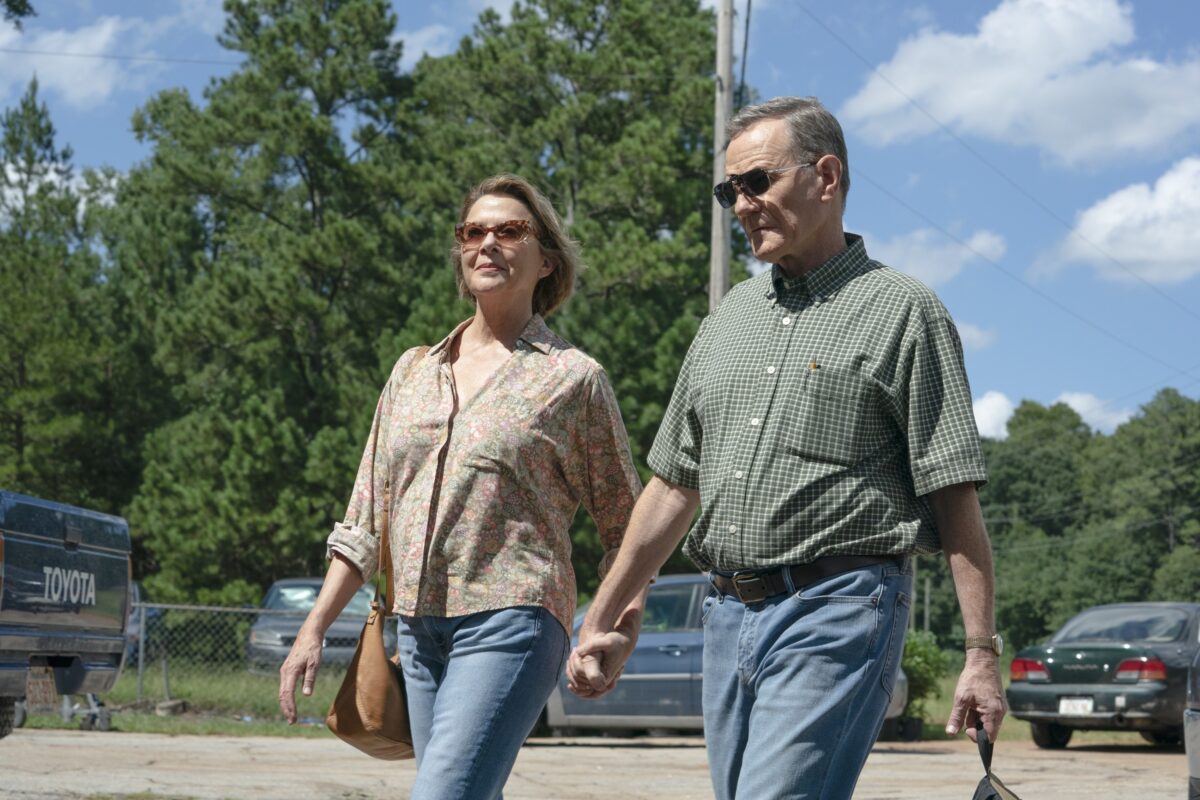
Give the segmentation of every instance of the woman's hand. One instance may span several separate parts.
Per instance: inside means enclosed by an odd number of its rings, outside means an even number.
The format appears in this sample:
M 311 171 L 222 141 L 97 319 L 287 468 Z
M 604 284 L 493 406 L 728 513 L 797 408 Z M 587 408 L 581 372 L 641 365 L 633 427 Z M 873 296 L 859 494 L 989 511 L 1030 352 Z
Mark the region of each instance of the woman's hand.
M 307 624 L 301 628 L 288 655 L 280 669 L 279 705 L 288 723 L 293 725 L 296 721 L 295 687 L 298 681 L 302 683 L 302 691 L 305 696 L 311 696 L 320 665 L 322 654 L 323 635 L 309 628 Z
M 311 696 L 321 660 L 324 634 L 364 582 L 360 571 L 342 555 L 335 552 L 321 589 L 312 609 L 301 627 L 289 654 L 280 669 L 279 705 L 289 724 L 296 722 L 295 692 L 296 684 L 300 680 L 304 696 Z
M 598 698 L 611 690 L 623 671 L 625 663 L 633 651 L 637 641 L 641 622 L 641 609 L 640 604 L 625 611 L 612 631 L 581 638 L 580 644 L 571 652 L 567 666 L 568 688 L 579 697 L 589 699 Z

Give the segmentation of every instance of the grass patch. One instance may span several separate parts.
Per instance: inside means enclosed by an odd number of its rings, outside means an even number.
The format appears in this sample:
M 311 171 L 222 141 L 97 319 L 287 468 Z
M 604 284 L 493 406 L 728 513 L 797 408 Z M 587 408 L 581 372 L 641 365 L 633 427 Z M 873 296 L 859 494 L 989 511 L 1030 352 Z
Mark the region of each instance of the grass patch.
M 172 735 L 261 736 L 312 738 L 332 737 L 321 720 L 321 724 L 300 724 L 289 726 L 281 720 L 236 719 L 189 712 L 168 717 L 160 717 L 151 712 L 128 709 L 110 709 L 112 713 L 112 731 Z M 34 729 L 78 730 L 80 726 L 78 718 L 65 723 L 59 715 L 31 715 L 27 720 L 24 727 Z
M 168 678 L 170 698 L 185 700 L 192 711 L 211 715 L 283 721 L 278 704 L 279 679 L 277 675 L 260 675 L 238 668 L 189 669 L 180 667 L 170 667 Z M 319 672 L 312 696 L 307 697 L 296 691 L 297 714 L 300 719 L 311 718 L 323 721 L 345 674 L 342 670 L 327 669 Z M 126 668 L 114 688 L 103 697 L 107 705 L 115 707 L 138 705 L 136 669 Z M 165 699 L 161 667 L 156 664 L 154 669 L 146 671 L 143 676 L 143 694 L 141 703 L 151 705 Z
M 332 737 L 324 725 L 325 717 L 344 677 L 344 670 L 326 669 L 319 673 L 312 696 L 306 697 L 298 691 L 296 695 L 298 724 L 290 726 L 285 722 L 278 706 L 278 676 L 251 673 L 240 667 L 189 667 L 184 664 L 169 664 L 168 679 L 170 698 L 186 701 L 186 711 L 180 715 L 157 716 L 155 705 L 166 698 L 161 663 L 144 671 L 142 699 L 138 699 L 136 666 L 127 666 L 113 689 L 99 697 L 111 713 L 113 731 L 181 735 Z M 79 729 L 82 716 L 78 713 L 68 722 L 56 711 L 31 714 L 24 725 L 29 728 L 54 729 Z

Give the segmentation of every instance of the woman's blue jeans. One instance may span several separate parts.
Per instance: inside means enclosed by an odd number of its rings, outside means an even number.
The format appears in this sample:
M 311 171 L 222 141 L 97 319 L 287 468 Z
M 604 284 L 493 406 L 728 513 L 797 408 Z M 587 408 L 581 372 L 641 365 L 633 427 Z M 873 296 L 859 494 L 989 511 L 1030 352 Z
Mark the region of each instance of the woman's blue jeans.
M 913 577 L 910 562 L 887 562 L 829 577 L 758 602 L 745 606 L 734 597 L 710 595 L 704 603 L 703 710 L 708 758 L 717 800 L 830 800 L 851 798 L 856 781 L 881 727 L 899 667 L 910 608 Z
M 569 641 L 561 624 L 543 607 L 517 607 L 457 617 L 398 617 L 398 641 L 418 768 L 411 800 L 489 800 L 499 797 L 522 745 L 535 724 L 564 666 Z

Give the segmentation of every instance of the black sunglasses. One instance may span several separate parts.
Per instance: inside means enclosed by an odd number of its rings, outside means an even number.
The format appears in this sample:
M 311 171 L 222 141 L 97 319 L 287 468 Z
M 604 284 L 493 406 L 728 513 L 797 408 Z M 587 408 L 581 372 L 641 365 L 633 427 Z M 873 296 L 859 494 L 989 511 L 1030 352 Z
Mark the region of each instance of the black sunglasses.
M 726 181 L 716 184 L 712 193 L 722 208 L 732 208 L 736 202 L 739 191 L 750 197 L 761 195 L 769 189 L 772 181 L 772 175 L 796 169 L 812 166 L 817 162 L 808 162 L 784 167 L 770 168 L 755 168 L 741 174 L 730 175 Z

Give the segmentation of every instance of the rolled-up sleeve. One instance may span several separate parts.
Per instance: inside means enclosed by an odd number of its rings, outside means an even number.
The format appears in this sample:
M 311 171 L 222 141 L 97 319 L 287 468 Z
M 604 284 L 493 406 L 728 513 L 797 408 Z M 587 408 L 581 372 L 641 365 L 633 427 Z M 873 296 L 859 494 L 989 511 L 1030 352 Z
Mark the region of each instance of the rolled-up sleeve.
M 615 558 L 637 498 L 642 489 L 641 480 L 634 466 L 626 431 L 614 393 L 604 371 L 598 367 L 589 377 L 586 385 L 585 421 L 580 431 L 586 439 L 580 444 L 586 460 L 586 483 L 580 499 L 596 523 L 604 554 L 599 565 L 598 575 L 603 578 Z
M 394 379 L 405 359 L 401 359 L 397 364 L 379 399 L 366 445 L 343 521 L 336 524 L 327 539 L 326 559 L 332 559 L 335 554 L 342 556 L 357 568 L 364 578 L 369 580 L 379 569 L 381 526 L 387 494 L 386 487 L 389 476 L 387 437 L 390 419 Z
M 907 442 L 915 494 L 922 496 L 949 485 L 968 482 L 983 486 L 987 479 L 959 337 L 954 323 L 948 316 L 938 315 L 928 321 L 916 342 L 911 362 L 911 371 L 907 387 Z
M 669 404 L 647 460 L 654 473 L 670 483 L 690 489 L 700 489 L 700 466 L 703 432 L 699 417 L 692 403 L 694 374 L 704 328 L 702 324 L 684 360 Z

